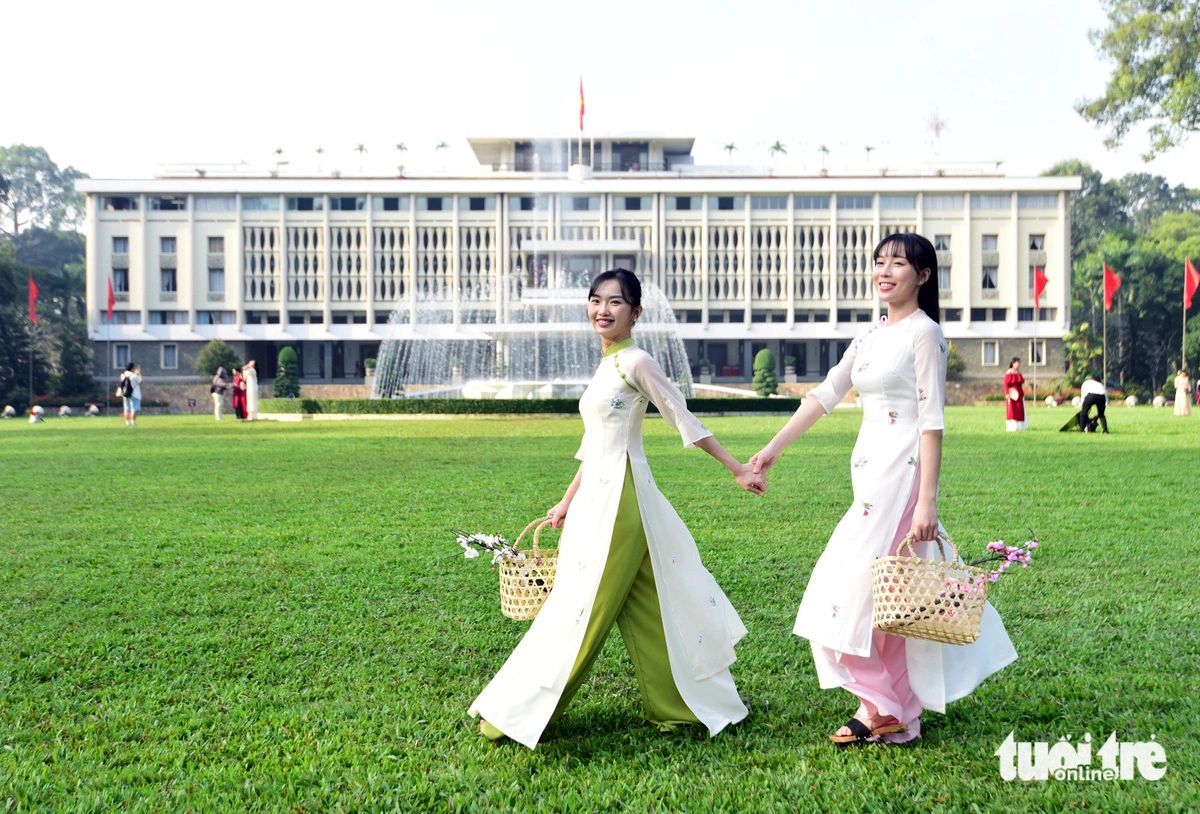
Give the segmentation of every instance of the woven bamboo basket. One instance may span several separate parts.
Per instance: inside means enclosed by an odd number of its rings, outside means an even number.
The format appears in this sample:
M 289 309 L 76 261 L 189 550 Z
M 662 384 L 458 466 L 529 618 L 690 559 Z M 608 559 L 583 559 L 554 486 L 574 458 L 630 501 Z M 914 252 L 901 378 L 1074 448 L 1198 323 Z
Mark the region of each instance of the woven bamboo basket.
M 532 529 L 532 549 L 525 554 L 525 559 L 505 558 L 498 563 L 501 610 L 504 615 L 514 620 L 531 620 L 535 618 L 553 587 L 557 565 L 557 549 L 541 549 L 540 536 L 543 529 L 551 524 L 548 518 L 539 518 L 529 523 L 512 547 L 519 551 L 522 542 Z
M 956 645 L 970 644 L 979 637 L 989 581 L 984 569 L 963 564 L 959 560 L 956 545 L 947 537 L 939 532 L 937 542 L 941 561 L 916 557 L 911 534 L 902 541 L 895 555 L 878 558 L 872 565 L 873 627 L 882 631 L 898 635 Z M 951 556 L 946 556 L 947 545 Z

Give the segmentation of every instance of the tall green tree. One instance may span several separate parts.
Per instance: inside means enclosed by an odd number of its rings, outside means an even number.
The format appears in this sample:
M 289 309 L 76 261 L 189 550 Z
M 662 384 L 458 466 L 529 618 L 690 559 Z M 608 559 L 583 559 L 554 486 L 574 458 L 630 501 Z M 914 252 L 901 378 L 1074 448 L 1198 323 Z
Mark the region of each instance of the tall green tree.
M 1101 55 L 1115 64 L 1103 96 L 1080 102 L 1075 108 L 1084 118 L 1110 131 L 1105 142 L 1110 147 L 1120 145 L 1133 127 L 1147 123 L 1150 145 L 1144 156 L 1146 160 L 1181 143 L 1200 128 L 1200 3 L 1196 0 L 1101 0 L 1108 17 L 1108 27 L 1090 33 L 1091 41 Z
M 24 229 L 31 226 L 40 226 L 52 229 L 63 227 L 73 229 L 79 226 L 84 216 L 84 197 L 75 191 L 74 181 L 87 176 L 71 167 L 61 169 L 52 161 L 44 148 L 25 145 L 0 147 L 0 173 L 7 181 L 6 189 L 0 190 L 0 233 L 15 237 Z
M 45 270 L 37 278 L 40 291 L 40 304 L 67 318 L 83 318 L 86 313 L 85 238 L 79 232 L 32 227 L 24 230 L 13 240 L 16 261 L 24 265 Z
M 214 376 L 218 369 L 223 367 L 228 375 L 231 376 L 233 368 L 241 366 L 241 361 L 234 349 L 219 339 L 213 339 L 203 348 L 197 358 L 194 368 L 195 372 L 199 375 L 210 377 Z
M 1165 214 L 1200 210 L 1200 191 L 1192 190 L 1183 185 L 1171 186 L 1164 177 L 1145 173 L 1130 173 L 1121 178 L 1117 184 L 1130 223 L 1139 233 L 1146 234 L 1153 223 Z
M 1095 251 L 1100 238 L 1109 231 L 1128 224 L 1127 202 L 1120 185 L 1111 180 L 1104 180 L 1102 173 L 1089 164 L 1078 159 L 1070 159 L 1056 163 L 1042 174 L 1046 176 L 1080 176 L 1082 180 L 1082 189 L 1071 197 L 1070 205 L 1071 227 L 1071 253 L 1073 258 L 1078 258 Z

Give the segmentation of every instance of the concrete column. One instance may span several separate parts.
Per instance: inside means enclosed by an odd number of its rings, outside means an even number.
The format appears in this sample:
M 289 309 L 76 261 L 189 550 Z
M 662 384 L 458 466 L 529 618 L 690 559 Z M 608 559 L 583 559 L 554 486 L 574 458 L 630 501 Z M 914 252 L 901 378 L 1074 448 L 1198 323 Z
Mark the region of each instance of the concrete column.
M 1028 251 L 1023 249 L 1021 238 L 1018 206 L 1020 197 L 1014 193 L 1010 193 L 1010 259 L 1007 265 L 1013 269 L 1011 276 L 1012 284 L 1008 291 L 1008 295 L 1000 300 L 1008 307 L 1006 326 L 1009 330 L 1015 332 L 1018 325 L 1018 310 L 1021 300 L 1021 292 L 1027 289 Z M 1002 265 L 1000 281 L 1005 280 Z M 1001 284 L 1002 292 L 1005 287 Z
M 417 256 L 416 248 L 417 243 L 415 194 L 409 194 L 409 235 L 406 270 L 410 317 L 409 322 L 410 326 L 415 324 L 417 320 L 416 292 Z
M 974 303 L 974 266 L 973 259 L 976 254 L 972 231 L 971 202 L 971 193 L 963 193 L 964 198 L 963 207 L 964 247 L 960 249 L 952 245 L 956 261 L 953 266 L 959 270 L 955 276 L 962 280 L 966 294 L 966 304 L 964 316 L 964 327 L 969 329 L 971 322 L 971 307 Z M 952 289 L 957 286 L 952 278 Z M 963 260 L 957 260 L 961 256 Z
M 366 327 L 369 332 L 375 323 L 375 291 L 374 287 L 375 273 L 375 262 L 373 220 L 373 194 L 367 193 L 365 197 L 365 208 L 364 257 L 366 305 Z
M 187 295 L 188 324 L 189 328 L 194 330 L 196 322 L 196 302 L 197 292 L 202 281 L 195 278 L 203 276 L 204 289 L 207 292 L 207 240 L 202 238 L 203 245 L 197 245 L 195 231 L 194 194 L 188 193 L 187 198 L 188 226 L 186 238 L 188 245 L 188 251 L 178 253 L 180 258 L 187 257 L 177 268 L 177 277 L 183 276 L 185 271 L 189 282 L 185 289 L 181 280 L 177 280 L 177 290 L 181 293 L 186 289 Z M 197 267 L 196 257 L 202 257 L 205 261 L 201 264 L 205 275 L 198 275 L 194 272 Z M 204 300 L 207 306 L 207 293 Z
M 1067 193 L 1060 190 L 1058 204 L 1059 227 L 1061 246 L 1061 272 L 1057 275 L 1060 279 L 1054 284 L 1053 292 L 1054 296 L 1051 300 L 1057 299 L 1060 304 L 1060 318 L 1057 324 L 1060 331 L 1065 333 L 1071 323 L 1070 309 L 1071 305 L 1070 288 L 1070 279 L 1072 271 L 1071 258 L 1071 232 L 1070 213 L 1067 200 Z
M 225 251 L 226 298 L 228 303 L 232 291 L 232 303 L 235 310 L 235 319 L 236 329 L 240 333 L 244 326 L 244 239 L 242 217 L 242 195 L 238 192 L 235 196 L 235 234 L 232 242 L 233 252 Z
M 744 328 L 747 333 L 751 332 L 752 320 L 753 276 L 751 244 L 752 234 L 751 210 L 749 196 L 745 195 L 743 199 L 744 211 L 743 219 L 744 225 L 744 235 L 741 248 L 742 252 L 742 268 L 744 291 L 743 303 L 744 307 Z
M 873 236 L 872 245 L 877 244 L 882 238 L 881 213 L 881 197 L 879 193 L 873 194 Z M 878 322 L 881 314 L 880 303 L 877 297 L 873 297 L 872 304 L 872 323 Z
M 452 324 L 457 333 L 461 323 L 461 282 L 460 277 L 461 271 L 459 253 L 459 195 L 452 195 L 453 204 L 452 211 L 452 222 L 450 248 L 451 256 L 452 310 Z
M 831 193 L 829 202 L 830 220 L 830 239 L 827 244 L 828 255 L 827 260 L 830 273 L 830 313 L 829 318 L 831 326 L 836 326 L 837 321 L 838 299 L 841 271 L 838 262 L 839 245 L 837 208 L 838 204 L 837 193 Z
M 140 236 L 142 244 L 140 255 L 141 285 L 136 289 L 140 295 L 141 302 L 140 313 L 142 330 L 145 331 L 148 325 L 148 292 L 153 279 L 152 270 L 158 265 L 151 259 L 157 257 L 157 251 L 151 246 L 152 240 L 148 233 L 148 220 L 147 216 L 148 196 L 144 195 L 138 195 L 139 205 L 139 214 Z M 133 264 L 131 256 L 130 283 L 130 296 L 132 302 L 134 287 L 132 283 Z
M 709 238 L 708 215 L 708 195 L 703 195 L 702 200 L 702 207 L 701 211 L 702 217 L 700 238 L 701 254 L 701 285 L 703 298 L 702 303 L 702 323 L 707 331 L 710 318 L 709 302 L 710 298 L 709 270 Z
M 100 329 L 105 320 L 99 314 L 107 312 L 107 277 L 98 266 L 98 228 L 97 224 L 99 195 L 92 193 L 85 196 L 86 211 L 85 276 L 85 301 L 87 305 L 86 316 L 88 334 L 91 339 L 99 339 Z M 111 366 L 111 358 L 105 366 L 106 373 Z M 95 306 L 101 303 L 102 307 L 98 311 Z
M 794 195 L 789 193 L 787 197 L 787 218 L 786 239 L 787 243 L 785 255 L 786 261 L 787 309 L 786 324 L 789 332 L 794 324 L 795 300 L 795 274 L 794 237 L 795 233 L 794 214 Z
M 323 374 L 322 381 L 329 383 L 333 381 L 333 341 L 325 341 L 321 343 L 322 347 L 324 375 Z
M 280 213 L 279 221 L 278 266 L 280 273 L 279 306 L 281 331 L 288 331 L 288 263 L 286 213 L 286 197 L 281 193 L 279 197 Z
M 322 285 L 323 291 L 322 304 L 323 324 L 327 330 L 331 323 L 332 287 L 331 250 L 330 239 L 331 235 L 330 224 L 330 203 L 328 194 L 320 197 L 323 201 L 322 224 L 322 251 L 321 255 L 323 270 L 322 276 L 323 280 Z

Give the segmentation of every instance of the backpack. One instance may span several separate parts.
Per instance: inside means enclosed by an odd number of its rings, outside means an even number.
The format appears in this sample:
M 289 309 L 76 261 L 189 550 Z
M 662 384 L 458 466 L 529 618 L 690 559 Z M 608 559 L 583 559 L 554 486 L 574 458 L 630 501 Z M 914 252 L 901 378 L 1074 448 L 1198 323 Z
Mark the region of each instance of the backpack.
M 132 379 L 130 375 L 124 375 L 122 378 L 122 396 L 126 398 L 132 398 L 134 390 Z

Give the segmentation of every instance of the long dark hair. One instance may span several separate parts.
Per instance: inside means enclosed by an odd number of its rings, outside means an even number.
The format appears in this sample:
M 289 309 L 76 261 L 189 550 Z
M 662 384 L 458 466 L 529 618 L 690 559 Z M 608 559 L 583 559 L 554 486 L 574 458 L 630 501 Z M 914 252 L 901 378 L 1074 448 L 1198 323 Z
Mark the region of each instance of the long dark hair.
M 588 293 L 589 301 L 601 284 L 610 280 L 616 280 L 627 303 L 635 310 L 641 307 L 641 297 L 642 291 L 640 281 L 632 272 L 621 268 L 616 268 L 598 274 L 594 279 Z
M 915 233 L 895 233 L 882 239 L 875 248 L 872 257 L 875 262 L 881 256 L 904 256 L 918 273 L 928 268 L 930 274 L 918 290 L 918 307 L 922 310 L 935 322 L 940 322 L 940 310 L 938 292 L 938 270 L 937 253 L 932 243 L 927 238 Z M 902 253 L 896 250 L 897 245 L 902 249 Z

